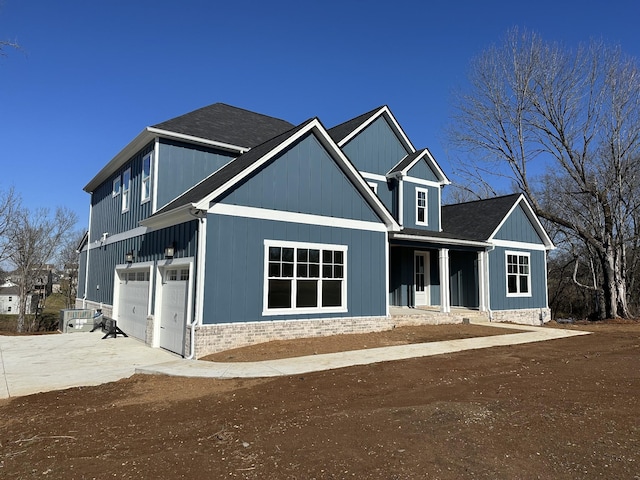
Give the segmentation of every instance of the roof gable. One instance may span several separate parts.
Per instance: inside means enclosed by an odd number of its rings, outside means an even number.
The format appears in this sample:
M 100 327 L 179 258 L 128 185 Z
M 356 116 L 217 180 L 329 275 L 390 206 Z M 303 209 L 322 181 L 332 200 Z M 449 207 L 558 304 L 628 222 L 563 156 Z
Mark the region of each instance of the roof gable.
M 387 173 L 387 177 L 393 177 L 398 175 L 407 176 L 412 169 L 422 161 L 426 163 L 427 167 L 432 171 L 438 182 L 444 185 L 447 185 L 451 183 L 439 166 L 430 152 L 427 148 L 424 148 L 406 156 L 395 166 Z
M 308 133 L 313 132 L 320 143 L 334 160 L 339 164 L 345 174 L 360 193 L 371 206 L 378 217 L 392 230 L 398 230 L 399 226 L 393 217 L 370 188 L 364 179 L 333 141 L 318 119 L 312 118 L 292 129 L 252 149 L 237 158 L 164 207 L 142 223 L 147 226 L 164 225 L 164 218 L 171 218 L 179 212 L 182 216 L 187 212 L 204 211 L 208 210 L 212 202 L 229 192 L 245 179 L 261 168 L 272 159 L 289 148 Z
M 442 224 L 443 232 L 458 236 L 463 235 L 481 241 L 493 241 L 502 227 L 516 209 L 520 206 L 543 245 L 549 249 L 554 248 L 552 243 L 531 207 L 522 194 L 513 194 L 482 200 L 442 206 Z

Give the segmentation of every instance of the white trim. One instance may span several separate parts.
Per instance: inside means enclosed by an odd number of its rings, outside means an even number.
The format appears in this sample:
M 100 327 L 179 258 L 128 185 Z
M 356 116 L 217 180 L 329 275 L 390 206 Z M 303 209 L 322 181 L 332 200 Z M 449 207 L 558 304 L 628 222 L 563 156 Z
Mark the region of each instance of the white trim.
M 478 286 L 479 299 L 479 303 L 478 307 L 479 311 L 483 312 L 487 310 L 486 299 L 486 292 L 487 294 L 485 272 L 486 267 L 485 263 L 486 259 L 486 251 L 477 251 L 477 260 L 478 264 L 477 268 L 479 285 Z
M 333 217 L 276 210 L 219 203 L 213 205 L 208 209 L 208 213 L 249 218 L 313 225 L 360 230 L 383 232 L 387 232 L 387 227 L 381 223 Z
M 432 155 L 428 148 L 424 148 L 421 153 L 416 156 L 406 167 L 392 174 L 391 174 L 399 164 L 403 162 L 407 156 L 403 157 L 391 170 L 388 174 L 388 176 L 407 175 L 410 169 L 412 169 L 419 161 L 423 159 L 435 170 L 435 175 L 441 179 L 439 182 L 435 182 L 417 178 L 415 177 L 407 177 L 419 181 L 437 183 L 438 186 L 447 185 L 451 184 L 451 182 L 446 176 Z M 427 159 L 425 159 L 426 155 Z
M 151 287 L 154 283 L 154 261 L 149 261 L 147 262 L 143 262 L 127 264 L 116 264 L 114 271 L 114 287 L 112 313 L 114 320 L 118 321 L 119 311 L 120 284 L 119 277 L 120 273 L 130 270 L 149 270 L 149 288 L 147 306 L 147 315 L 149 315 L 152 310 L 152 302 Z
M 390 315 L 390 303 L 389 299 L 390 285 L 390 255 L 389 234 L 390 233 L 386 232 L 385 251 L 385 288 L 386 302 L 385 300 L 386 308 L 386 312 L 385 314 L 388 318 Z
M 534 228 L 543 242 L 547 250 L 555 249 L 555 247 L 533 210 L 531 206 L 522 193 L 518 198 L 489 237 L 488 241 L 494 241 L 493 238 L 500 230 L 506 221 L 516 208 L 520 202 L 524 202 L 525 208 L 525 214 L 532 223 Z
M 445 248 L 441 248 L 439 251 L 439 257 L 440 303 L 440 311 L 443 313 L 448 313 L 451 311 L 450 288 L 450 276 L 449 253 L 449 249 Z
M 142 168 L 140 174 L 140 204 L 142 205 L 152 200 L 152 196 L 153 178 L 152 174 L 153 170 L 153 162 L 154 154 L 152 150 L 142 157 Z M 145 177 L 144 176 L 144 164 L 146 158 L 149 158 L 149 164 L 148 187 L 147 198 L 144 198 L 145 189 L 144 186 Z
M 121 200 L 121 213 L 125 213 L 129 211 L 131 206 L 131 200 L 132 180 L 131 167 L 129 167 L 123 171 L 122 176 L 121 187 L 122 191 Z M 127 195 L 127 204 L 125 209 L 125 184 L 124 179 L 128 171 L 128 177 L 129 175 L 128 185 L 126 189 Z
M 506 297 L 511 298 L 528 298 L 533 296 L 532 287 L 532 269 L 530 252 L 526 251 L 515 251 L 507 250 L 504 252 L 505 266 L 505 285 Z M 518 291 L 514 293 L 509 293 L 508 277 L 515 274 L 509 274 L 508 269 L 509 265 L 508 260 L 509 255 L 518 257 L 516 265 L 519 270 L 520 264 L 519 257 L 527 257 L 527 261 L 528 273 L 526 274 L 528 286 L 528 292 L 524 293 L 520 292 L 520 277 L 523 276 L 519 271 L 515 273 L 517 281 L 516 286 Z
M 156 271 L 158 281 L 155 282 L 155 297 L 154 320 L 154 327 L 152 347 L 159 348 L 162 322 L 162 303 L 163 285 L 167 282 L 162 281 L 164 275 L 166 271 L 174 268 L 179 269 L 187 266 L 189 270 L 189 279 L 187 283 L 187 293 L 185 319 L 185 324 L 183 327 L 183 345 L 187 325 L 189 325 L 193 314 L 192 312 L 194 281 L 193 273 L 194 273 L 194 257 L 185 257 L 183 258 L 160 260 L 157 264 Z
M 343 245 L 287 241 L 264 239 L 263 288 L 263 316 L 320 314 L 325 313 L 348 313 L 347 285 L 348 281 L 347 273 L 348 271 L 348 245 Z M 268 308 L 269 262 L 269 255 L 268 251 L 270 247 L 290 248 L 299 249 L 297 248 L 339 251 L 343 252 L 343 276 L 341 280 L 341 295 L 342 305 L 337 307 L 322 307 L 322 283 L 324 279 L 322 275 L 322 259 L 320 262 L 320 268 L 319 277 L 312 279 L 317 281 L 317 299 L 319 306 L 299 308 L 294 307 L 288 308 Z M 291 305 L 295 304 L 297 280 L 305 278 L 297 276 L 297 259 L 294 252 L 294 258 L 293 277 L 286 277 L 291 279 Z
M 429 226 L 429 191 L 426 189 L 418 187 L 415 187 L 415 194 L 414 198 L 415 202 L 415 225 L 424 226 Z M 419 194 L 424 192 L 424 200 L 425 204 L 423 208 L 419 206 Z M 424 221 L 419 221 L 419 209 L 424 208 Z
M 87 249 L 94 249 L 99 248 L 103 246 L 143 235 L 148 231 L 147 227 L 136 227 L 136 228 L 120 233 L 107 236 L 104 241 L 98 240 L 87 244 Z
M 203 144 L 242 154 L 249 150 L 251 148 L 205 139 L 199 137 L 165 130 L 152 127 L 147 127 L 145 131 L 168 138 L 183 140 L 192 143 Z
M 492 245 L 486 242 L 465 240 L 442 237 L 431 237 L 427 235 L 411 235 L 394 233 L 392 239 L 395 240 L 403 240 L 425 242 L 448 245 L 472 246 L 477 247 L 489 247 Z M 429 231 L 425 229 L 425 233 L 429 233 Z
M 431 306 L 431 288 L 430 270 L 431 256 L 429 251 L 425 250 L 414 250 L 413 265 L 413 306 Z M 417 274 L 416 269 L 416 257 L 421 256 L 424 258 L 424 291 L 425 303 L 420 305 L 417 301 L 417 291 L 416 278 Z
M 196 308 L 192 324 L 195 325 L 202 325 L 204 315 L 203 311 L 204 307 L 205 276 L 206 270 L 206 255 L 207 233 L 207 218 L 205 216 L 199 219 L 198 232 L 197 258 L 196 259 L 197 264 L 196 293 Z M 192 338 L 195 333 L 196 332 L 192 332 Z M 193 350 L 190 355 L 194 354 Z M 192 345 L 194 341 L 192 340 Z
M 416 150 L 415 148 L 404 132 L 387 106 L 385 105 L 376 112 L 372 114 L 369 118 L 338 143 L 338 147 L 342 147 L 370 125 L 381 116 L 386 115 L 391 124 L 391 128 L 396 130 L 396 132 L 400 137 L 401 142 L 405 144 L 413 154 Z
M 500 247 L 522 249 L 540 251 L 545 251 L 549 248 L 542 244 L 537 244 L 525 242 L 512 241 L 506 240 L 494 239 L 490 241 L 494 246 Z
M 260 168 L 268 161 L 294 144 L 307 134 L 313 132 L 325 149 L 337 163 L 341 164 L 346 175 L 359 191 L 362 196 L 369 199 L 370 204 L 388 228 L 392 230 L 399 230 L 397 223 L 381 201 L 371 190 L 360 173 L 337 146 L 316 117 L 298 131 L 264 155 L 258 160 L 195 204 L 198 209 L 207 210 L 211 202 L 228 190 Z
M 374 182 L 367 182 L 367 183 L 371 188 L 373 192 L 373 193 L 377 195 L 378 191 L 378 184 Z
M 402 176 L 397 177 L 398 185 L 398 222 L 401 228 L 405 224 L 403 216 L 404 216 L 404 187 L 403 183 Z
M 438 212 L 438 220 L 437 218 L 438 226 L 438 231 L 442 232 L 443 231 L 442 224 L 442 189 L 438 188 L 437 192 Z
M 152 179 L 153 183 L 152 190 L 152 208 L 151 215 L 157 211 L 157 203 L 158 181 L 159 153 L 159 149 L 160 144 L 159 137 L 156 137 L 154 147 L 154 156 L 152 168 Z
M 404 180 L 415 184 L 422 185 L 439 188 L 442 186 L 442 183 L 437 182 L 429 180 L 426 180 L 415 177 L 407 176 L 403 176 Z
M 112 198 L 119 196 L 122 190 L 122 182 L 121 175 L 118 175 L 112 179 Z M 115 186 L 116 182 L 118 183 L 118 187 L 117 192 Z
M 367 180 L 373 180 L 378 182 L 382 182 L 386 183 L 389 179 L 387 177 L 383 175 L 366 172 L 361 171 L 360 174 Z

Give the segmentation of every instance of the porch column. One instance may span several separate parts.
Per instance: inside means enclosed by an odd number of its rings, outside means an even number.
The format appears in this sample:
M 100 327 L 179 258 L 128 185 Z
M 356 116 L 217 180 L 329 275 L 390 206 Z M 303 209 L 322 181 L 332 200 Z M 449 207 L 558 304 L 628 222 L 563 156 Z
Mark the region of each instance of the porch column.
M 486 259 L 487 253 L 484 251 L 478 251 L 478 257 L 477 262 L 478 266 L 477 270 L 478 278 L 479 311 L 483 312 L 487 310 L 487 294 L 488 290 L 487 285 L 486 267 L 487 263 Z
M 450 279 L 449 256 L 449 250 L 445 248 L 439 249 L 439 266 L 440 288 L 440 311 L 444 313 L 448 313 L 451 311 L 450 300 Z

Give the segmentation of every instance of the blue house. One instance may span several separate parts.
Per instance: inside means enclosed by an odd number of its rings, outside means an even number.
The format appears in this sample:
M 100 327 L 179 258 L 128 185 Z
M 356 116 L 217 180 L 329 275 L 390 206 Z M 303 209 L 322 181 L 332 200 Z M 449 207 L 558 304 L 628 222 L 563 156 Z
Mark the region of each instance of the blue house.
M 412 322 L 429 321 L 429 315 L 439 315 L 449 321 L 460 320 L 459 309 L 472 310 L 492 320 L 538 324 L 551 318 L 547 300 L 546 253 L 553 245 L 523 195 L 513 195 L 443 207 L 441 190 L 450 183 L 427 148 L 416 150 L 386 105 L 327 130 L 317 117 L 296 126 L 279 119 L 218 103 L 144 129 L 84 187 L 91 196 L 90 225 L 81 252 L 78 308 L 100 308 L 128 334 L 148 343 L 191 358 L 238 346 L 276 339 L 385 330 L 409 318 Z

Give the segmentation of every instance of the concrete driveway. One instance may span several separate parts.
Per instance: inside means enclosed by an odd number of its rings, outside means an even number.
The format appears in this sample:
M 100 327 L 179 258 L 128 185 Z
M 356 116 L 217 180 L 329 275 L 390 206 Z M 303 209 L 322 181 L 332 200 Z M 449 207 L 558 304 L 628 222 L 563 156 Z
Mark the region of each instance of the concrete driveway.
M 161 349 L 149 348 L 141 342 L 132 338 L 119 337 L 102 340 L 104 334 L 100 332 L 77 332 L 79 333 L 29 336 L 0 336 L 0 398 L 8 398 L 78 386 L 91 386 L 118 380 L 133 375 L 138 367 L 148 366 L 178 359 L 179 357 Z

